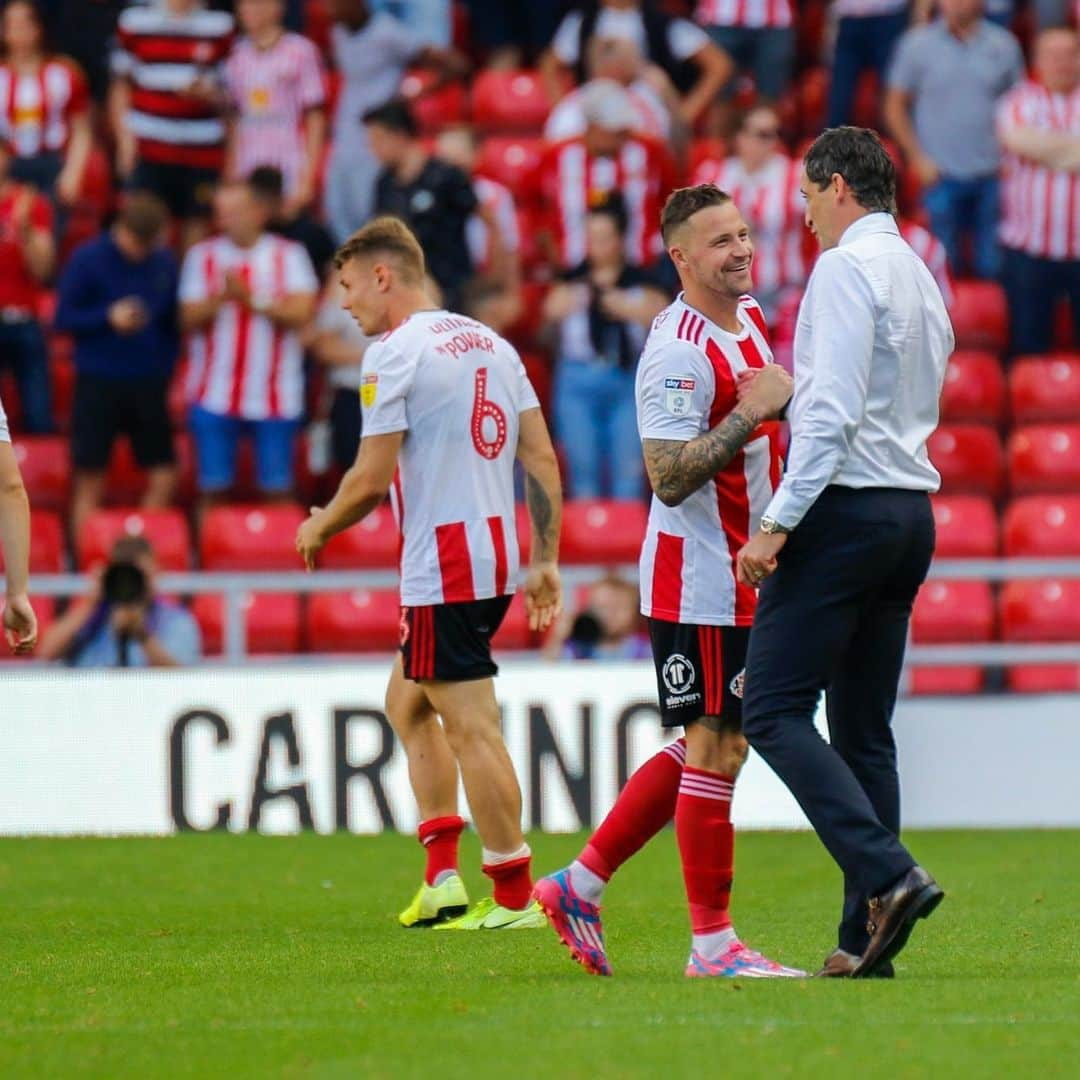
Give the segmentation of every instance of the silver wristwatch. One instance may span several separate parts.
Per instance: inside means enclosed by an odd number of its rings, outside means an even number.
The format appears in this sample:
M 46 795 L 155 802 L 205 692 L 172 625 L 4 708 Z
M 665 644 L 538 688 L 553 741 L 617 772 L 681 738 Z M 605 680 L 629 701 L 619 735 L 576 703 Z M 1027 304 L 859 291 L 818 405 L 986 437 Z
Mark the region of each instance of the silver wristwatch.
M 762 517 L 760 524 L 760 531 L 768 535 L 779 534 L 788 534 L 791 530 L 769 517 Z

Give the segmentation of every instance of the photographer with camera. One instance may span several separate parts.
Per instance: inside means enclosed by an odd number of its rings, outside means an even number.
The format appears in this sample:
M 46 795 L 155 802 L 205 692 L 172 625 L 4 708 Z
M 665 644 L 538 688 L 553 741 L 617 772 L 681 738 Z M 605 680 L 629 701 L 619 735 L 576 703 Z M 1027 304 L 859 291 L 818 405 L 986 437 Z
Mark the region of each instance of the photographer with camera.
M 108 564 L 96 571 L 93 589 L 85 596 L 72 602 L 68 609 L 43 635 L 40 652 L 43 659 L 61 660 L 73 667 L 175 667 L 195 664 L 201 657 L 201 635 L 193 615 L 180 605 L 155 594 L 156 563 L 151 545 L 143 536 L 125 536 L 115 541 Z
M 615 574 L 608 574 L 592 584 L 589 589 L 587 603 L 582 609 L 565 611 L 545 647 L 545 655 L 551 659 L 626 660 L 643 659 L 651 656 L 649 640 L 643 629 L 639 609 L 639 594 L 636 586 Z

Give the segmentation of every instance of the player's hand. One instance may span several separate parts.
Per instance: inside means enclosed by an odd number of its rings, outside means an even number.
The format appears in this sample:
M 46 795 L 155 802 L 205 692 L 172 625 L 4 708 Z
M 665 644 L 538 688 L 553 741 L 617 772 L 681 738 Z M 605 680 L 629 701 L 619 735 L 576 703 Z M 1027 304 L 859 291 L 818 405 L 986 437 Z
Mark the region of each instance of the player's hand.
M 791 398 L 794 388 L 793 378 L 778 364 L 769 364 L 762 368 L 750 379 L 746 380 L 746 388 L 744 393 L 742 382 L 736 387 L 740 403 L 747 403 L 761 412 L 763 419 L 772 419 L 777 418 Z
M 117 635 L 127 635 L 136 637 L 146 633 L 146 607 L 142 604 L 114 604 L 110 617 L 112 628 Z
M 762 581 L 776 570 L 778 554 L 786 542 L 787 533 L 776 533 L 768 534 L 758 531 L 745 546 L 741 548 L 737 556 L 737 570 L 738 580 L 741 584 L 757 588 Z
M 250 305 L 251 299 L 251 293 L 238 273 L 231 269 L 225 272 L 223 294 L 226 299 L 240 303 L 246 306 Z
M 37 642 L 38 630 L 37 619 L 27 595 L 7 596 L 2 619 L 6 641 L 15 655 L 25 655 L 32 651 Z
M 65 166 L 61 171 L 57 178 L 54 189 L 58 200 L 66 206 L 73 206 L 79 198 L 81 185 L 81 178 Z
M 296 550 L 300 555 L 308 571 L 314 570 L 316 556 L 325 544 L 327 539 L 323 533 L 322 524 L 323 509 L 319 507 L 310 507 L 310 517 L 302 523 L 297 532 L 295 543 Z
M 527 574 L 524 587 L 525 604 L 530 628 L 533 632 L 546 630 L 562 609 L 562 596 L 561 579 L 557 565 L 551 561 L 531 565 Z

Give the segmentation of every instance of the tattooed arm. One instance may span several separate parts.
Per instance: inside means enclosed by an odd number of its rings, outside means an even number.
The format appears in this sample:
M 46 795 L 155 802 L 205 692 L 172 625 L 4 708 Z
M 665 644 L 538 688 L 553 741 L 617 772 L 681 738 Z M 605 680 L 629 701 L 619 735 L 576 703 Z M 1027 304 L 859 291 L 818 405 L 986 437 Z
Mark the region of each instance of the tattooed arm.
M 545 421 L 539 407 L 521 413 L 517 456 L 526 471 L 526 500 L 532 527 L 530 567 L 524 587 L 526 605 L 531 629 L 545 630 L 561 609 L 561 584 L 557 566 L 562 508 L 562 493 L 558 462 Z

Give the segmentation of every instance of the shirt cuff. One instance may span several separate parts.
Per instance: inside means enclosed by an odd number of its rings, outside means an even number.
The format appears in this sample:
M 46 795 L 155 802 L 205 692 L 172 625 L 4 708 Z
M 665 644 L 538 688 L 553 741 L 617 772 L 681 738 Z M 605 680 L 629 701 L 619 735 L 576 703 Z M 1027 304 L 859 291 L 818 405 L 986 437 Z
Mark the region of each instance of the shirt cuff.
M 800 523 L 808 508 L 802 504 L 801 500 L 792 493 L 785 480 L 775 493 L 762 516 L 774 521 L 787 530 L 791 531 Z

